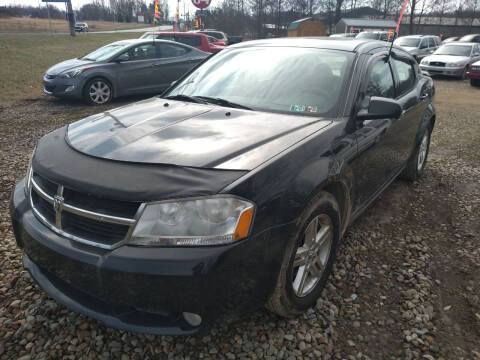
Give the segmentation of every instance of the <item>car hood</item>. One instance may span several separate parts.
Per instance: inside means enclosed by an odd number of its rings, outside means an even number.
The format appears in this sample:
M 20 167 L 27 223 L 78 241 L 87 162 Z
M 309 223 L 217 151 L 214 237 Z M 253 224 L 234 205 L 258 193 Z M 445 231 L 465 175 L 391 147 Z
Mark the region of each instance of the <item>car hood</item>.
M 425 58 L 427 62 L 428 60 L 429 62 L 433 61 L 438 62 L 452 63 L 456 63 L 461 62 L 466 63 L 469 61 L 469 57 L 462 56 L 444 55 L 438 55 L 434 54 Z
M 69 144 L 76 150 L 89 155 L 101 158 L 126 162 L 161 164 L 209 168 L 251 170 L 301 140 L 331 123 L 331 120 L 303 116 L 244 110 L 208 105 L 167 100 L 156 97 L 92 116 L 69 125 L 66 137 Z
M 410 53 L 415 52 L 419 49 L 417 47 L 413 47 L 403 46 L 397 45 L 399 46 L 404 50 Z
M 65 61 L 64 61 L 53 66 L 48 69 L 46 73 L 50 75 L 57 75 L 62 72 L 78 67 L 97 63 L 94 61 L 90 61 L 78 59 L 70 59 Z

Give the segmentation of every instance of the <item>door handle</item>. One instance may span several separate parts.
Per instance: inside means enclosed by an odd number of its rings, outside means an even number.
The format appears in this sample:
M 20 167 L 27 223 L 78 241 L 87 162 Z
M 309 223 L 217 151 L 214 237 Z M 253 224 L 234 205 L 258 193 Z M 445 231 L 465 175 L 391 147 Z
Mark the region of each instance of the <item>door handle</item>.
M 154 67 L 158 67 L 164 64 L 160 63 L 155 63 L 150 66 Z
M 429 98 L 429 94 L 427 93 L 422 93 L 419 98 L 421 100 L 423 100 L 427 98 L 428 96 Z

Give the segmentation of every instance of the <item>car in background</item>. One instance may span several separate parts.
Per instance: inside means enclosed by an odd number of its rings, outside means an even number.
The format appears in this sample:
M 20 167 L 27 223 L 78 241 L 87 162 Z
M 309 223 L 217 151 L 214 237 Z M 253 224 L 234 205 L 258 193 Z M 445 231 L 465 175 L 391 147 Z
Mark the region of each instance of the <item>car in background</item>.
M 420 60 L 436 51 L 441 44 L 440 38 L 438 36 L 426 35 L 410 35 L 397 38 L 394 42 L 394 44 L 401 47 L 408 52 L 419 62 Z
M 43 79 L 44 93 L 58 97 L 66 97 L 82 99 L 92 105 L 106 104 L 116 97 L 122 96 L 155 93 L 161 93 L 184 74 L 206 58 L 209 54 L 192 47 L 175 42 L 151 39 L 134 39 L 113 42 L 79 58 L 67 60 L 53 66 L 46 71 Z
M 356 36 L 356 34 L 354 33 L 336 33 L 338 34 L 333 34 L 328 37 L 339 38 L 355 38 Z
M 465 79 L 467 72 L 472 64 L 480 59 L 480 44 L 475 43 L 457 42 L 457 41 L 442 45 L 431 55 L 424 58 L 420 63 L 420 67 L 423 72 L 432 76 L 435 75 L 443 75 Z
M 253 312 L 264 306 L 282 317 L 299 317 L 316 303 L 331 273 L 337 249 L 347 229 L 398 176 L 413 182 L 424 174 L 436 113 L 433 105 L 434 85 L 431 78 L 420 73 L 413 57 L 401 49 L 384 42 L 313 38 L 287 38 L 252 41 L 234 45 L 207 60 L 161 95 L 89 117 L 49 133 L 37 142 L 26 177 L 15 186 L 10 203 L 13 233 L 23 253 L 23 265 L 44 291 L 63 305 L 119 329 L 160 334 L 193 334 L 212 326 L 217 319 Z
M 216 53 L 224 49 L 224 46 L 218 45 L 219 43 L 216 39 L 210 36 L 203 34 L 198 33 L 180 32 L 147 32 L 141 36 L 140 39 L 154 39 L 174 41 L 177 42 L 194 47 L 202 51 L 210 53 Z
M 451 36 L 453 37 L 449 37 L 443 40 L 442 43 L 443 44 L 444 44 L 456 41 L 460 38 L 456 36 Z
M 241 36 L 232 36 L 228 35 L 228 44 L 231 45 L 245 41 L 245 39 Z
M 469 42 L 480 43 L 480 34 L 469 34 L 464 36 L 459 39 L 458 40 L 458 41 L 463 42 Z
M 74 28 L 75 32 L 87 32 L 89 31 L 88 24 L 86 23 L 75 23 Z
M 366 39 L 375 40 L 388 41 L 392 41 L 392 37 L 389 37 L 389 33 L 385 31 L 365 31 L 359 33 L 354 37 L 357 39 Z
M 470 81 L 471 86 L 480 86 L 480 61 L 477 61 L 471 65 L 466 74 L 466 77 L 471 80 Z
M 221 31 L 220 31 L 213 29 L 207 29 L 203 30 L 196 30 L 192 31 L 195 33 L 200 33 L 211 36 L 215 38 L 221 42 L 223 46 L 225 46 L 229 45 L 229 42 L 227 34 Z

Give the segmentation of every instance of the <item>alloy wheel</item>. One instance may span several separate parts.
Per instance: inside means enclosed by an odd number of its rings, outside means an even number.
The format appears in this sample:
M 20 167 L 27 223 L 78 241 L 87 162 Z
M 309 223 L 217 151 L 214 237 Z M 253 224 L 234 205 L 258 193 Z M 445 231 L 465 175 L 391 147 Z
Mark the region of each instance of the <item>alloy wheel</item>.
M 418 152 L 417 165 L 417 169 L 420 173 L 424 165 L 427 155 L 428 143 L 428 139 L 429 135 L 427 130 L 423 136 Z
M 326 268 L 329 259 L 333 241 L 333 227 L 332 222 L 329 216 L 325 214 L 321 214 L 312 219 L 305 230 L 303 238 L 303 243 L 298 248 L 295 255 L 293 266 L 293 289 L 295 294 L 299 297 L 303 297 L 307 295 L 313 290 L 320 280 Z
M 96 104 L 103 104 L 109 101 L 109 100 L 111 96 L 111 91 L 110 86 L 103 81 L 101 80 L 97 80 L 92 83 L 89 88 L 89 96 L 92 102 Z

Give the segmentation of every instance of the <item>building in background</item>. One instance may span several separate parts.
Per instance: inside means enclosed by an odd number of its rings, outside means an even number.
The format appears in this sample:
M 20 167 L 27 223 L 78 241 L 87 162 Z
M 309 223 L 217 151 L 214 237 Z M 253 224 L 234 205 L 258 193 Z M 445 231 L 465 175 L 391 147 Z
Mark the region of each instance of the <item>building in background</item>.
M 325 36 L 327 33 L 326 27 L 323 21 L 310 17 L 308 18 L 300 19 L 293 22 L 288 25 L 287 32 L 287 36 L 290 37 L 313 36 Z
M 350 18 L 349 18 L 343 18 L 336 24 L 335 31 L 337 33 L 358 33 L 364 31 L 388 31 L 396 28 L 396 22 L 392 20 L 378 19 Z

